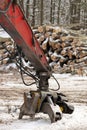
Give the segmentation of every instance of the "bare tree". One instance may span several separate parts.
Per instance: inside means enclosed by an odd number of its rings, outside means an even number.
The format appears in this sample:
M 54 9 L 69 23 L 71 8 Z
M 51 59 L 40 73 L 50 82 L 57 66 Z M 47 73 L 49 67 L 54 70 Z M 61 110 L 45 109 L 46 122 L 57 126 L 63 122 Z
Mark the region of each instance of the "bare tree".
M 33 0 L 33 8 L 32 17 L 32 21 L 31 25 L 34 26 L 35 24 L 35 10 L 36 6 L 35 8 L 36 4 L 36 0 Z
M 43 0 L 41 0 L 41 4 L 40 17 L 40 25 L 44 24 L 43 23 Z
M 26 5 L 26 17 L 28 20 L 29 16 L 29 10 L 28 7 L 29 9 L 29 4 L 30 0 L 27 0 Z
M 61 0 L 58 0 L 58 10 L 57 15 L 58 13 L 57 24 L 61 23 L 60 22 L 60 10 L 61 4 Z

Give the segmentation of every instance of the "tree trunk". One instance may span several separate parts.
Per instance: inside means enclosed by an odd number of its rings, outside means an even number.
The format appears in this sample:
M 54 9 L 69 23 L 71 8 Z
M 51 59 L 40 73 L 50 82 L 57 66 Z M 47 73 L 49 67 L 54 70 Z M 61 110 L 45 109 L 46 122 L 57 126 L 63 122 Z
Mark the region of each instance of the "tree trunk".
M 58 13 L 57 24 L 61 23 L 60 22 L 60 10 L 61 0 L 59 0 L 58 9 Z
M 26 17 L 28 20 L 29 16 L 29 4 L 30 0 L 27 0 L 26 5 Z
M 43 0 L 41 0 L 41 6 L 40 19 L 40 25 L 44 24 L 43 23 Z
M 35 12 L 36 4 L 36 0 L 33 0 L 33 12 L 32 21 L 31 25 L 34 26 L 35 24 Z

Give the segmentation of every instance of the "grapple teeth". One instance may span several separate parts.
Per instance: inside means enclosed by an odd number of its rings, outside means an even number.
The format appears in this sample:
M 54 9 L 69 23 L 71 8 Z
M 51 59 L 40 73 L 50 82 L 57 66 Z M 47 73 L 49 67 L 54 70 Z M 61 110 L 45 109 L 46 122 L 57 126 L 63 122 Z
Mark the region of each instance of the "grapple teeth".
M 24 102 L 20 109 L 19 119 L 22 119 L 23 115 L 30 115 L 28 116 L 33 117 L 35 115 L 37 107 L 37 103 L 39 98 L 39 93 L 35 92 L 37 93 L 32 94 L 32 92 L 30 93 L 24 93 Z
M 57 99 L 56 104 L 59 105 L 63 113 L 70 114 L 72 114 L 74 110 L 74 107 L 73 106 L 68 104 L 68 99 L 67 101 L 66 96 L 61 93 L 56 93 L 58 94 L 58 98 Z
M 62 117 L 62 113 L 58 105 L 54 106 L 49 103 L 45 102 L 47 103 L 43 103 L 43 104 L 40 111 L 44 113 L 49 115 L 51 122 L 52 123 L 56 122 L 56 121 L 61 119 Z

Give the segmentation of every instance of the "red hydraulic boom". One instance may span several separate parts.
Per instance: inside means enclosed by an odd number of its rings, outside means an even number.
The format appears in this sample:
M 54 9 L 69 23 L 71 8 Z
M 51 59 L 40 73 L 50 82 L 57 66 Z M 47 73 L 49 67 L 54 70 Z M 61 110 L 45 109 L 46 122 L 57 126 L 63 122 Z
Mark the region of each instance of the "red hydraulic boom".
M 38 70 L 39 72 L 43 71 L 47 71 L 47 72 L 49 71 L 49 67 L 46 59 L 44 54 L 41 49 L 38 42 L 34 36 L 32 31 L 24 16 L 24 15 L 19 6 L 13 2 L 12 4 L 12 2 L 13 0 L 2 0 L 1 2 L 0 0 L 0 9 L 3 9 L 0 12 L 0 23 L 3 28 L 7 31 L 16 43 L 17 45 L 21 47 L 23 52 L 31 62 L 35 68 L 37 72 Z M 3 2 L 3 1 L 4 1 L 4 5 Z

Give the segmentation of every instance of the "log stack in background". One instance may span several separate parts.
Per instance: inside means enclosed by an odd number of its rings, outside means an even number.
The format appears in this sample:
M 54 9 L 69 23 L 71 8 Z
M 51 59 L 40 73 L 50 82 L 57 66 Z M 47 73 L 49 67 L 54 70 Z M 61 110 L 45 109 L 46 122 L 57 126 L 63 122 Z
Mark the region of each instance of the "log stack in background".
M 6 38 L 0 37 L 0 65 L 1 65 L 5 64 L 3 65 L 9 64 L 13 61 L 11 59 L 13 58 L 11 57 L 13 53 L 14 56 L 14 44 L 12 40 L 10 39 L 12 38 Z
M 45 26 L 41 26 L 39 27 L 33 30 L 33 31 L 40 44 L 40 45 L 44 52 L 46 56 L 49 63 L 49 64 L 54 72 L 61 73 L 69 73 L 83 75 L 83 74 L 87 75 L 87 42 L 83 42 L 79 40 L 79 36 L 78 38 L 71 35 L 70 34 L 70 33 L 63 28 L 61 27 Z
M 49 64 L 54 72 L 59 73 L 69 73 L 83 75 L 87 75 L 87 42 L 83 42 L 79 40 L 80 39 L 75 37 L 71 35 L 70 34 L 70 33 L 61 27 L 45 26 L 39 26 L 41 27 L 33 28 L 33 32 L 38 41 L 39 41 L 40 45 L 44 52 L 47 58 Z M 13 48 L 12 42 L 7 40 L 6 43 L 7 44 L 9 49 L 14 53 Z M 2 49 L 3 50 L 4 49 L 0 48 L 0 53 Z M 3 55 L 6 57 L 6 54 Z

